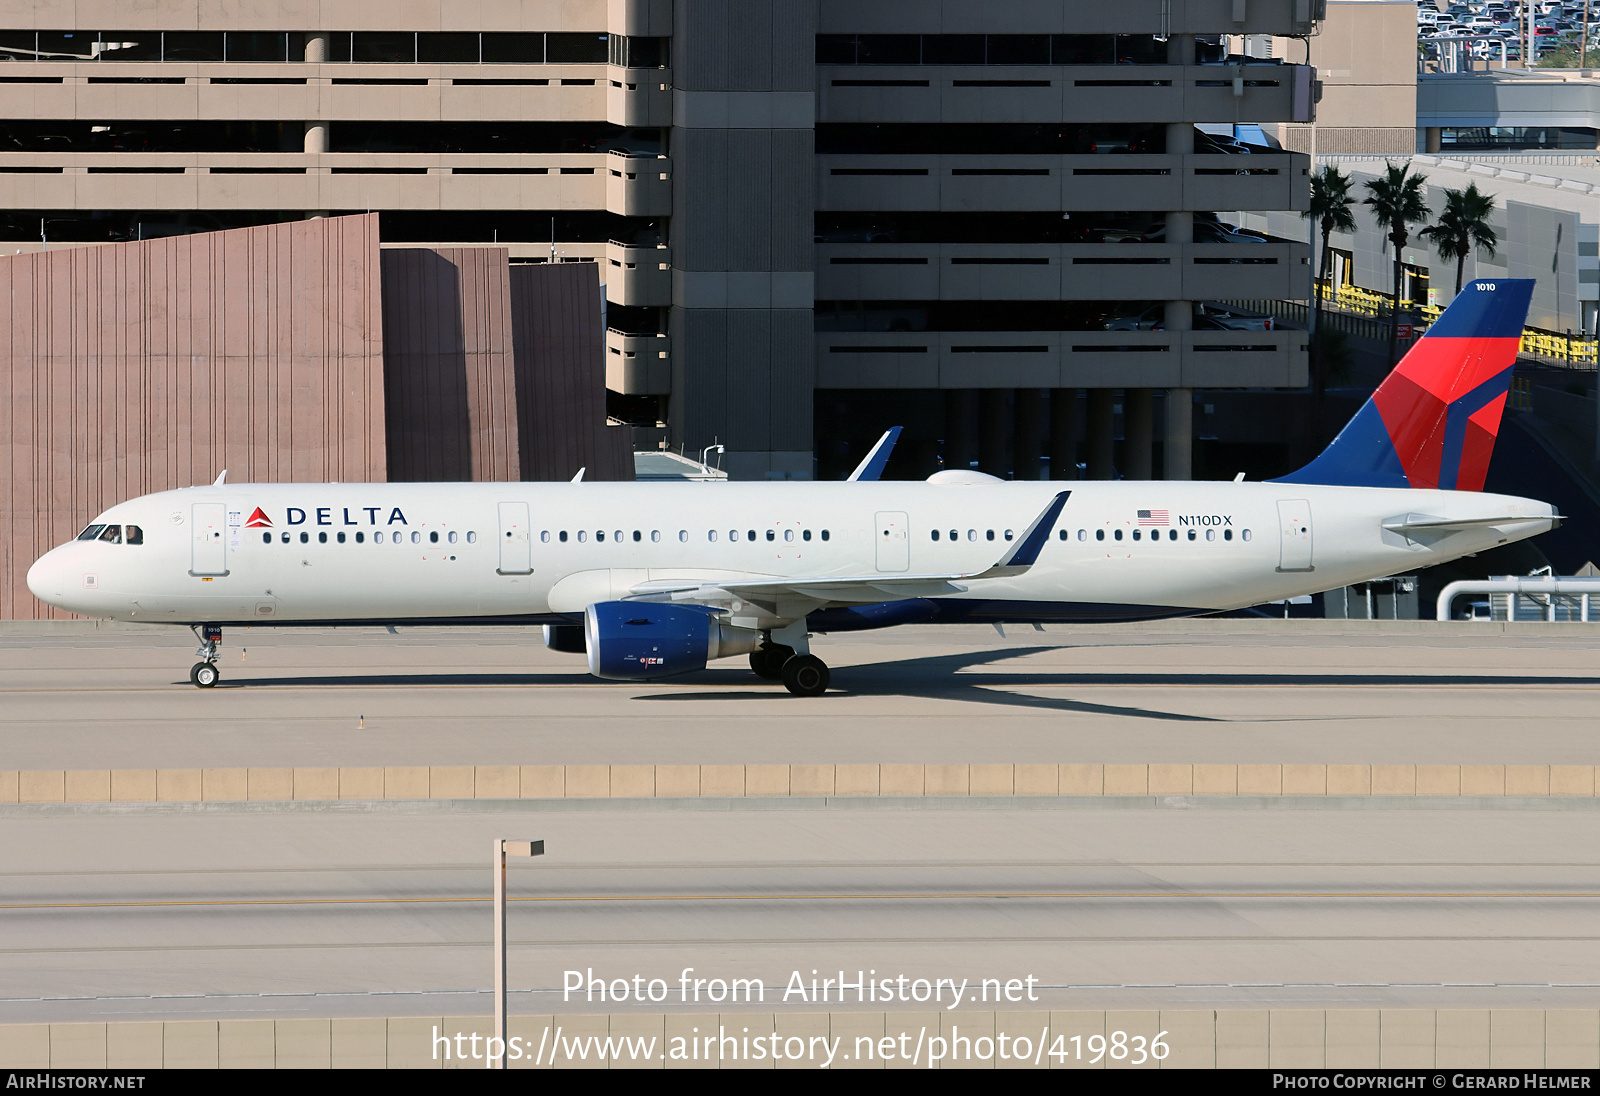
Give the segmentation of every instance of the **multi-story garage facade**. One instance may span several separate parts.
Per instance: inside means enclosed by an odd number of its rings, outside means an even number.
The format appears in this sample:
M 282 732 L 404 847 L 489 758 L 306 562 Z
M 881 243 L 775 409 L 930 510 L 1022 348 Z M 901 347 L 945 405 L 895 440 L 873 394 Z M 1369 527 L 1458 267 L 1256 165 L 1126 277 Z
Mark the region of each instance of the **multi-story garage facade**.
M 1132 0 L 1120 5 L 1012 0 L 990 5 L 919 0 L 418 0 L 152 1 L 0 0 L 0 78 L 8 105 L 0 124 L 0 246 L 23 251 L 356 212 L 378 212 L 384 244 L 509 247 L 514 260 L 597 261 L 605 284 L 607 380 L 613 415 L 690 452 L 720 442 L 735 478 L 826 476 L 894 421 L 906 421 L 905 470 L 974 464 L 1002 475 L 1189 475 L 1191 388 L 1300 385 L 1306 376 L 1303 332 L 1195 329 L 1193 301 L 1306 297 L 1306 247 L 1229 231 L 1227 211 L 1304 208 L 1307 158 L 1198 133 L 1245 123 L 1309 120 L 1313 95 L 1309 68 L 1225 55 L 1224 36 L 1312 34 L 1312 0 Z

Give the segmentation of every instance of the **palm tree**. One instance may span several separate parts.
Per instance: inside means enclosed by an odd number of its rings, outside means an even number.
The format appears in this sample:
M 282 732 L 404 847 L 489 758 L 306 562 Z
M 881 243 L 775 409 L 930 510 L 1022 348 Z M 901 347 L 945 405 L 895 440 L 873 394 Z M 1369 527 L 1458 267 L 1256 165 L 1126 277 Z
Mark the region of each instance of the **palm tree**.
M 1403 250 L 1410 238 L 1409 225 L 1424 223 L 1430 217 L 1430 211 L 1423 199 L 1422 188 L 1427 177 L 1411 172 L 1409 163 L 1398 165 L 1386 162 L 1386 174 L 1364 184 L 1371 195 L 1362 202 L 1369 206 L 1379 224 L 1388 230 L 1387 236 L 1394 250 L 1393 282 L 1389 350 L 1389 367 L 1393 367 L 1396 361 L 1399 303 L 1403 280 Z
M 1352 180 L 1332 165 L 1325 165 L 1312 176 L 1310 207 L 1304 215 L 1320 227 L 1322 238 L 1318 283 L 1313 304 L 1312 331 L 1319 331 L 1323 328 L 1322 315 L 1325 292 L 1322 287 L 1330 281 L 1332 256 L 1331 232 L 1335 230 L 1354 231 L 1356 227 L 1352 209 L 1355 200 L 1351 192 Z M 1313 383 L 1317 399 L 1321 399 L 1326 379 L 1317 358 L 1317 343 L 1313 339 Z
M 1494 196 L 1481 193 L 1473 182 L 1464 190 L 1445 189 L 1445 204 L 1437 225 L 1422 229 L 1417 235 L 1431 239 L 1442 255 L 1456 259 L 1456 276 L 1455 293 L 1460 294 L 1463 281 L 1465 259 L 1477 248 L 1482 248 L 1490 259 L 1494 257 L 1498 236 L 1488 222 L 1494 207 Z

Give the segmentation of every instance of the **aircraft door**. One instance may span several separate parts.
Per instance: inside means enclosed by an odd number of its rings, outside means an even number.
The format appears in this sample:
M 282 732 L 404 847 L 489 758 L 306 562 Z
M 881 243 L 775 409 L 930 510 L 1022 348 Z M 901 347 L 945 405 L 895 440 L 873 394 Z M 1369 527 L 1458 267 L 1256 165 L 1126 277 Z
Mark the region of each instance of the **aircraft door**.
M 907 515 L 903 512 L 878 512 L 876 516 L 876 563 L 878 571 L 895 572 L 906 572 L 909 568 L 910 547 Z
M 1277 502 L 1280 531 L 1280 557 L 1279 572 L 1313 571 L 1313 549 L 1311 509 L 1308 500 L 1281 500 Z
M 527 574 L 533 571 L 529 504 L 524 502 L 501 502 L 498 506 L 500 534 L 499 541 L 499 561 L 498 574 Z
M 192 550 L 190 574 L 200 576 L 218 576 L 227 574 L 225 530 L 226 505 L 222 503 L 194 503 L 191 510 L 192 530 Z

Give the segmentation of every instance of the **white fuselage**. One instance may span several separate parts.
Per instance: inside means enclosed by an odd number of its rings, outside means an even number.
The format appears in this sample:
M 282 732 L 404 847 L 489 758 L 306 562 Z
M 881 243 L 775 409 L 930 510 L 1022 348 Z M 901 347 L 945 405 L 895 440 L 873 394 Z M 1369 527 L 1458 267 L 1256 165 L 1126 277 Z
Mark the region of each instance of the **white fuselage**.
M 29 586 L 43 601 L 80 614 L 129 621 L 216 623 L 503 621 L 581 614 L 587 604 L 621 598 L 640 583 L 681 578 L 711 582 L 755 578 L 977 574 L 996 563 L 1059 492 L 1072 493 L 1034 565 L 1019 576 L 963 581 L 936 598 L 966 620 L 1124 619 L 1228 610 L 1407 572 L 1547 531 L 1553 524 L 1553 508 L 1535 500 L 1477 493 L 1252 483 L 1166 482 L 995 482 L 964 484 L 908 482 L 554 484 L 532 483 L 225 485 L 162 492 L 120 503 L 93 520 L 141 528 L 143 544 L 74 540 L 45 554 L 29 572 Z M 1492 517 L 1493 523 L 1406 533 L 1385 530 L 1410 516 L 1461 522 Z

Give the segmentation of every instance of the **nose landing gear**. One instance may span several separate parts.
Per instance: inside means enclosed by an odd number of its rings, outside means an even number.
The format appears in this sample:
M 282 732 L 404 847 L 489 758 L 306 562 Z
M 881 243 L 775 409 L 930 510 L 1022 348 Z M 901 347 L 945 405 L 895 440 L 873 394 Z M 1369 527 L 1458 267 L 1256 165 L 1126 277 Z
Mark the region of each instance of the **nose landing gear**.
M 191 683 L 197 687 L 204 688 L 214 687 L 220 679 L 220 672 L 214 662 L 218 657 L 222 633 L 221 625 L 204 624 L 190 626 L 200 643 L 195 654 L 203 660 L 191 667 L 190 676 Z

